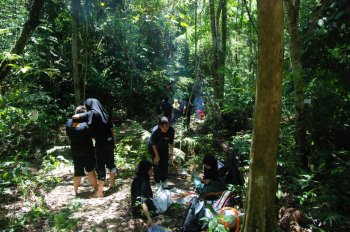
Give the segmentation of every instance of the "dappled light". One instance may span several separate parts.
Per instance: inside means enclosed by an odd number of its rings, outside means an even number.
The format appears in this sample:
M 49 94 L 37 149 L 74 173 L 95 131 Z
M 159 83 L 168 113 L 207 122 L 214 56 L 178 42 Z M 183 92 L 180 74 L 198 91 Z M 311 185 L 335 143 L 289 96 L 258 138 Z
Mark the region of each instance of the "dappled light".
M 274 231 L 299 232 L 350 231 L 350 171 L 350 78 L 350 0 L 271 0 L 267 1 L 245 0 L 102 0 L 96 1 L 68 0 L 0 0 L 0 231 L 131 231 L 135 232 L 161 230 L 180 232 L 198 231 L 219 232 L 233 231 L 237 232 Z

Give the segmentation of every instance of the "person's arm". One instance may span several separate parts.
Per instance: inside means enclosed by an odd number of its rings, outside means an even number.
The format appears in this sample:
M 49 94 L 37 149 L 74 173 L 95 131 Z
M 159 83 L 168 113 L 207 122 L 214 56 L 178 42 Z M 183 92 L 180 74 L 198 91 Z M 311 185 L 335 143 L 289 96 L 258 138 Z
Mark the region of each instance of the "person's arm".
M 169 151 L 170 159 L 173 160 L 174 160 L 174 147 L 173 145 L 174 141 L 175 131 L 172 126 L 171 128 L 170 126 L 169 130 L 171 130 L 170 133 L 169 147 Z
M 157 147 L 154 143 L 152 146 L 153 151 L 155 155 L 154 161 L 153 159 L 154 164 L 158 165 L 160 158 Z
M 143 212 L 147 219 L 147 227 L 153 226 L 152 225 L 153 223 L 151 218 L 150 215 L 148 208 L 146 203 L 142 203 L 142 206 Z
M 110 128 L 110 129 L 114 143 L 116 143 L 116 139 L 115 132 L 113 128 Z
M 73 115 L 72 118 L 75 119 L 87 120 L 88 118 L 89 113 L 87 112 L 83 113 L 81 113 Z
M 169 144 L 169 150 L 170 160 L 174 160 L 174 151 L 173 146 L 174 148 L 173 144 Z
M 160 158 L 156 143 L 157 140 L 158 142 L 158 135 L 159 137 L 158 131 L 159 130 L 154 128 L 152 131 L 150 138 L 150 142 L 153 152 L 155 156 L 154 160 L 153 161 L 154 164 L 157 165 L 158 165 Z
M 210 179 L 203 179 L 202 182 L 208 185 L 211 181 Z

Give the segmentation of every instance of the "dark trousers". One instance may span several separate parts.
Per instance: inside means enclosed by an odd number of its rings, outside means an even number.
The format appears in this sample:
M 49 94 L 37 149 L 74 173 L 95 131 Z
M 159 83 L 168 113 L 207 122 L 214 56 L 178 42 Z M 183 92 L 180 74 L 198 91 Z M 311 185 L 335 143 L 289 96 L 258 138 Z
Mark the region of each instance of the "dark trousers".
M 168 152 L 160 151 L 158 151 L 160 158 L 158 165 L 153 164 L 154 179 L 156 183 L 159 183 L 161 181 L 166 181 L 168 177 L 168 163 L 169 157 Z M 152 156 L 152 160 L 154 160 L 155 156 L 154 152 L 152 150 L 151 152 Z
M 111 170 L 112 169 L 116 167 L 115 163 L 114 162 L 114 144 L 113 142 L 109 142 L 104 145 L 102 145 L 96 146 L 96 170 L 97 172 L 98 180 L 103 180 L 103 182 L 106 178 L 106 167 Z

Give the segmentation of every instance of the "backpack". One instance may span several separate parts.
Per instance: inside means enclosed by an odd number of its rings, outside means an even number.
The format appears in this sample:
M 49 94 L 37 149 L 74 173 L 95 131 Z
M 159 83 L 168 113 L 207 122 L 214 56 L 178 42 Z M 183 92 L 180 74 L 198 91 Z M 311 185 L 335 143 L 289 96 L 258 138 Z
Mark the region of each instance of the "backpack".
M 238 206 L 241 208 L 243 207 L 243 203 L 240 196 L 233 194 L 235 193 L 229 190 L 225 190 L 220 196 L 220 198 L 212 204 L 213 209 L 217 211 L 225 207 L 231 207 Z
M 204 201 L 200 201 L 197 197 L 193 197 L 191 200 L 186 212 L 181 228 L 181 232 L 199 232 L 203 230 L 204 229 L 200 219 L 205 216 L 205 205 Z
M 235 219 L 230 222 L 226 220 L 225 222 L 223 218 L 221 218 L 221 222 L 227 230 L 228 229 L 230 230 L 228 231 L 233 231 L 238 232 L 240 228 L 240 222 L 241 218 L 244 214 L 235 209 L 234 206 L 238 204 L 241 205 L 239 201 L 240 201 L 240 197 L 234 197 L 234 196 L 233 192 L 227 190 L 222 193 L 222 194 L 218 200 L 212 205 L 212 209 L 209 209 L 209 206 L 205 211 L 205 215 L 208 219 L 213 217 L 213 210 L 218 214 L 223 215 L 221 216 L 227 215 L 227 211 L 231 211 L 230 215 L 235 215 Z

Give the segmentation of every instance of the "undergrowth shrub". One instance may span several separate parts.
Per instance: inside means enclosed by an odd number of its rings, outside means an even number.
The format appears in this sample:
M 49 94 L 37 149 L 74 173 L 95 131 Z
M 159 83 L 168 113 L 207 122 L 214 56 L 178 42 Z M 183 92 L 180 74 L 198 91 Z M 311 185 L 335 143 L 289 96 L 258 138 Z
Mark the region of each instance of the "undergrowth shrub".
M 4 97 L 0 97 L 0 138 L 2 138 L 0 141 L 0 160 L 9 157 L 15 157 L 28 160 L 34 158 L 40 158 L 46 149 L 59 141 L 58 137 L 59 137 L 58 129 L 64 121 L 66 117 L 66 111 L 61 109 L 53 100 L 53 99 L 43 92 L 33 93 L 23 90 L 23 92 L 19 91 L 10 92 Z

